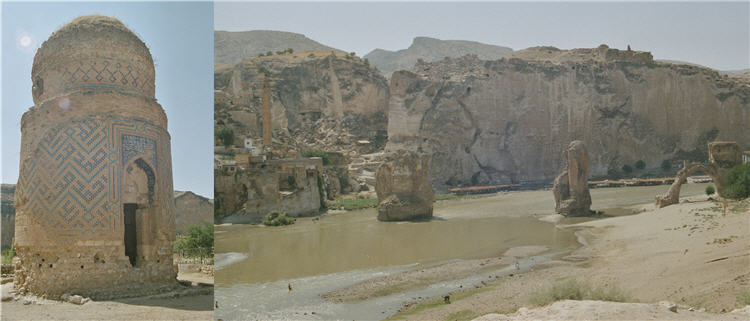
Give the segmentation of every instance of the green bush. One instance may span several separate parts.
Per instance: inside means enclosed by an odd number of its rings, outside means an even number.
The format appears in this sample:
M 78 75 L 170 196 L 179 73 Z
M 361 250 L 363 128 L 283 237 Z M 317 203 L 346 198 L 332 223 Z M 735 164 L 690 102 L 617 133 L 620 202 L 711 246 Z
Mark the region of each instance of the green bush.
M 294 176 L 288 176 L 286 180 L 288 185 L 293 188 L 296 187 L 296 180 Z
M 750 163 L 736 166 L 729 171 L 724 178 L 725 185 L 724 192 L 724 197 L 735 199 L 741 199 L 750 197 Z
M 554 284 L 549 288 L 541 291 L 533 292 L 530 297 L 530 303 L 539 306 L 543 306 L 559 300 L 595 300 L 619 302 L 624 302 L 628 300 L 627 296 L 616 286 L 612 286 L 607 288 L 592 288 L 589 284 L 572 279 Z
M 210 222 L 203 222 L 203 223 L 190 226 L 187 233 L 183 234 L 178 234 L 174 244 L 175 250 L 181 251 L 185 257 L 213 256 L 214 246 L 214 225 Z
M 671 161 L 667 160 L 663 160 L 661 164 L 661 169 L 664 171 L 668 171 L 672 169 L 672 166 Z
M 744 290 L 738 295 L 737 300 L 737 301 L 743 305 L 750 305 L 750 290 Z
M 325 151 L 318 149 L 308 149 L 302 151 L 301 154 L 302 157 L 308 157 L 306 158 L 314 157 L 318 157 L 322 158 L 322 162 L 324 166 L 326 165 L 330 165 L 330 158 L 329 160 L 328 155 Z
M 627 174 L 630 174 L 633 170 L 633 169 L 630 165 L 626 164 L 622 166 L 622 171 Z
M 15 248 L 15 244 L 13 243 L 10 248 L 2 251 L 2 264 L 12 264 L 12 260 L 16 255 Z
M 268 226 L 280 226 L 293 224 L 297 219 L 289 217 L 284 213 L 280 213 L 275 211 L 266 215 L 263 220 L 261 224 Z
M 222 145 L 228 148 L 234 143 L 234 135 L 233 130 L 231 127 L 225 126 L 221 126 L 216 129 L 215 133 L 215 137 L 220 141 Z
M 712 186 L 710 185 L 706 187 L 705 191 L 706 195 L 711 195 L 715 193 L 715 188 Z
M 348 210 L 346 211 L 354 210 L 377 207 L 379 201 L 375 198 L 338 198 L 331 202 L 326 206 L 330 209 Z
M 639 160 L 635 162 L 634 167 L 639 170 L 640 170 L 644 169 L 646 165 L 644 161 L 643 160 Z
M 350 186 L 349 183 L 349 178 L 348 171 L 345 171 L 338 173 L 337 177 L 339 181 L 341 190 L 342 190 Z

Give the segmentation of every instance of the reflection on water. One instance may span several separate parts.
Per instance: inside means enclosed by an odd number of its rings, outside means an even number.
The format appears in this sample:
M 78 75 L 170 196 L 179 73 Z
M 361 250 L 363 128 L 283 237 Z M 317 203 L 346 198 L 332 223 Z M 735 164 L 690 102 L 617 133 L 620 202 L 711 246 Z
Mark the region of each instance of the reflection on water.
M 280 227 L 266 227 L 255 225 L 216 226 L 216 240 L 217 264 L 224 257 L 226 262 L 218 265 L 215 277 L 217 287 L 226 287 L 235 284 L 254 284 L 331 273 L 388 266 L 437 262 L 449 260 L 498 256 L 511 247 L 526 245 L 544 245 L 554 250 L 568 247 L 575 244 L 575 238 L 570 231 L 557 230 L 552 224 L 539 221 L 532 214 L 553 214 L 553 197 L 551 191 L 523 191 L 476 199 L 467 199 L 437 203 L 434 212 L 436 219 L 428 222 L 377 222 L 375 209 L 323 215 L 320 219 L 307 218 L 299 219 L 295 225 Z M 623 214 L 614 209 L 641 203 L 653 202 L 655 196 L 666 191 L 669 186 L 650 186 L 646 187 L 606 188 L 592 190 L 593 210 L 605 209 L 608 214 Z M 701 194 L 708 184 L 688 184 L 683 186 L 682 195 Z

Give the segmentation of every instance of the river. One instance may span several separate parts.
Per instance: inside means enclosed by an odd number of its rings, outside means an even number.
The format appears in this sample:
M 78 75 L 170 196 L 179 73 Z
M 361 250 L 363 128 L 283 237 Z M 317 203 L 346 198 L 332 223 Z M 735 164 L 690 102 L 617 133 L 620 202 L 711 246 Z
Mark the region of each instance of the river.
M 413 297 L 441 295 L 454 288 L 457 283 L 470 284 L 489 275 L 503 274 L 503 268 L 463 279 L 437 283 L 426 288 L 413 290 L 355 303 L 330 303 L 321 298 L 321 294 L 376 277 L 450 261 L 500 256 L 510 248 L 526 245 L 540 245 L 548 248 L 549 252 L 521 262 L 526 266 L 545 261 L 557 254 L 569 251 L 578 245 L 572 231 L 558 229 L 552 224 L 538 220 L 539 216 L 553 214 L 554 203 L 551 190 L 502 193 L 485 197 L 440 201 L 435 204 L 433 220 L 425 222 L 378 222 L 375 208 L 323 215 L 319 218 L 301 218 L 293 225 L 281 227 L 266 227 L 259 225 L 222 225 L 215 228 L 216 246 L 215 296 L 220 305 L 215 317 L 226 319 L 379 319 L 393 314 L 403 302 Z M 628 206 L 653 202 L 654 196 L 664 193 L 669 185 L 592 189 L 592 209 L 603 211 L 605 217 L 632 213 Z M 682 188 L 682 196 L 701 194 L 708 184 L 685 184 Z M 583 219 L 571 218 L 562 223 L 575 223 Z M 228 305 L 228 309 L 222 310 L 221 305 Z M 292 283 L 294 291 L 287 289 Z

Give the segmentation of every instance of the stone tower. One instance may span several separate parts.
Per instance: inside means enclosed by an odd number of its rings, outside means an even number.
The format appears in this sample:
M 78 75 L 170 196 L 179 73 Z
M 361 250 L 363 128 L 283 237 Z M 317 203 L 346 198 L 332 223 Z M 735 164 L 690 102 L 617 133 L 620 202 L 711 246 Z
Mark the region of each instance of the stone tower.
M 52 34 L 36 52 L 32 70 L 32 92 L 34 104 L 21 118 L 22 135 L 19 179 L 15 196 L 16 222 L 15 228 L 17 257 L 15 261 L 15 287 L 19 292 L 57 297 L 66 293 L 106 298 L 152 293 L 176 285 L 172 254 L 175 231 L 170 142 L 165 113 L 154 97 L 154 65 L 148 47 L 118 19 L 102 16 L 84 16 L 75 19 Z

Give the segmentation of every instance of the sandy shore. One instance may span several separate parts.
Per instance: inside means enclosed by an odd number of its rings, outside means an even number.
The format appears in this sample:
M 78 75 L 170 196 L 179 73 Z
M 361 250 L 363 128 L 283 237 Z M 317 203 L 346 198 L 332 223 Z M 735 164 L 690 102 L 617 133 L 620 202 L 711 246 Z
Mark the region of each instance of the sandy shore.
M 112 300 L 108 301 L 93 301 L 80 305 L 52 300 L 48 300 L 32 297 L 17 297 L 8 301 L 4 301 L 0 306 L 0 315 L 2 320 L 167 320 L 213 320 L 213 288 L 205 286 L 194 286 L 199 283 L 213 285 L 213 278 L 202 273 L 180 273 L 177 279 L 191 282 L 195 285 L 182 290 L 153 296 Z M 2 284 L 4 298 L 9 293 L 13 283 Z
M 441 303 L 436 298 L 408 303 L 393 319 L 426 320 L 467 319 L 493 313 L 510 314 L 523 307 L 531 307 L 529 297 L 532 292 L 543 290 L 562 280 L 575 279 L 603 288 L 615 286 L 621 289 L 632 302 L 657 303 L 664 300 L 688 307 L 705 308 L 707 314 L 715 313 L 717 318 L 733 319 L 736 315 L 722 314 L 744 306 L 737 297 L 750 288 L 750 201 L 733 204 L 725 217 L 719 203 L 707 201 L 705 196 L 696 196 L 683 203 L 655 210 L 653 205 L 643 205 L 644 212 L 640 214 L 592 221 L 561 227 L 576 229 L 583 246 L 562 259 L 538 265 L 528 272 L 502 277 L 488 283 L 482 289 L 458 290 L 452 293 L 452 304 Z M 641 319 L 640 313 L 654 307 L 637 306 L 632 309 L 622 309 L 624 319 Z M 531 318 L 557 318 L 550 311 L 537 308 L 540 312 Z M 589 314 L 586 318 L 607 319 L 606 315 Z M 641 311 L 630 315 L 627 311 Z M 591 308 L 583 305 L 581 311 Z
M 525 257 L 540 253 L 548 249 L 544 246 L 523 246 L 512 248 L 505 252 L 503 256 L 495 258 L 464 260 L 427 267 L 372 279 L 338 290 L 323 294 L 323 298 L 336 302 L 347 302 L 364 300 L 376 297 L 409 290 L 448 280 L 461 279 L 485 270 L 493 270 L 503 266 L 511 265 L 520 257 Z

